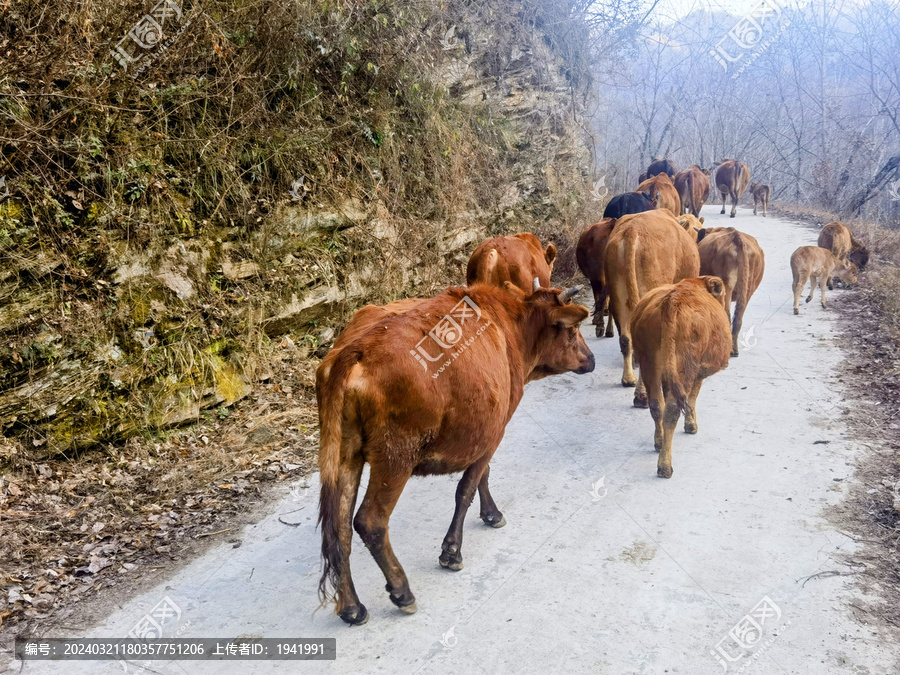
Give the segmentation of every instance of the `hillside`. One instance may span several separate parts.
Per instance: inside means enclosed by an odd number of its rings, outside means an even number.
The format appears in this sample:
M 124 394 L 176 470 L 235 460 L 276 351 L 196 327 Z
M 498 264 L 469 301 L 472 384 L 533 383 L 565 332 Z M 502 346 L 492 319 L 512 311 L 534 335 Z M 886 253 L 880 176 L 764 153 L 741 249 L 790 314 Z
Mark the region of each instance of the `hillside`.
M 0 136 L 7 197 L 0 205 L 0 465 L 57 456 L 200 418 L 202 409 L 229 406 L 271 375 L 274 349 L 281 344 L 297 345 L 297 360 L 325 348 L 356 306 L 430 292 L 461 280 L 461 267 L 476 240 L 490 234 L 533 229 L 565 246 L 571 240 L 590 178 L 590 153 L 581 123 L 590 79 L 579 46 L 580 27 L 568 20 L 567 4 L 507 1 L 422 3 L 403 0 L 326 2 L 208 3 L 69 3 L 15 3 L 0 12 Z

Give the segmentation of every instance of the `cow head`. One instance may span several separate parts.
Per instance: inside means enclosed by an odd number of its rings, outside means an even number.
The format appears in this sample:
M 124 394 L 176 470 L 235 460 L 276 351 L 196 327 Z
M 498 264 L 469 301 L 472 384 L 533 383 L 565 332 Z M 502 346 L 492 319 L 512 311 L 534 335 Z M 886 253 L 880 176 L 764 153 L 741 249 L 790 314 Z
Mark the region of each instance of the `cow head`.
M 570 372 L 581 374 L 593 372 L 595 364 L 594 357 L 579 330 L 579 325 L 591 314 L 585 306 L 572 304 L 571 299 L 580 289 L 576 287 L 561 291 L 557 289 L 541 289 L 539 280 L 535 277 L 533 292 L 526 296 L 514 286 L 506 288 L 521 297 L 527 307 L 527 320 L 525 325 L 526 367 L 531 369 L 526 380 L 531 381 L 552 375 Z
M 725 299 L 725 286 L 723 281 L 719 276 L 705 275 L 700 277 L 700 279 L 704 284 L 708 292 L 722 305 L 723 309 L 727 310 Z
M 835 267 L 832 273 L 832 276 L 848 284 L 858 284 L 858 268 L 856 264 L 847 259 L 841 259 Z
M 700 243 L 706 234 L 706 230 L 702 227 L 705 220 L 702 216 L 699 220 L 691 214 L 686 214 L 677 218 L 679 223 L 691 237 L 695 243 Z

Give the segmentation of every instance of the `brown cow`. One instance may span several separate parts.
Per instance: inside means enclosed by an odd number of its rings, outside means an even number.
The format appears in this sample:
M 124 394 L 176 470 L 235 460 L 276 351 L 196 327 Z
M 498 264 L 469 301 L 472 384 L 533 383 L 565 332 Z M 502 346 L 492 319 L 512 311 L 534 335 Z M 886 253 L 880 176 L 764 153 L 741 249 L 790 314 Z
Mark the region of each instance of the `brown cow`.
M 700 268 L 701 275 L 713 275 L 721 278 L 725 285 L 725 307 L 732 325 L 732 356 L 739 356 L 738 342 L 745 310 L 750 299 L 761 283 L 765 267 L 764 254 L 755 237 L 730 228 L 706 228 L 706 235 L 698 245 L 701 263 Z M 731 302 L 736 302 L 733 320 L 731 313 Z
M 622 386 L 634 386 L 638 383 L 632 365 L 633 358 L 630 325 L 632 314 L 641 297 L 653 288 L 699 274 L 700 262 L 697 246 L 701 223 L 690 214 L 677 219 L 667 209 L 657 209 L 652 211 L 624 216 L 617 221 L 607 241 L 604 268 L 610 300 L 610 313 L 614 318 L 620 337 L 620 346 L 624 361 Z M 643 408 L 643 398 L 635 396 L 635 405 Z
M 651 199 L 654 203 L 657 209 L 667 208 L 674 216 L 681 215 L 681 203 L 679 195 L 672 181 L 667 174 L 661 173 L 642 182 L 638 187 L 636 191 L 649 193 Z
M 352 337 L 339 339 L 315 373 L 320 425 L 319 465 L 321 477 L 319 522 L 322 528 L 324 569 L 319 588 L 323 604 L 334 588 L 339 617 L 351 624 L 363 624 L 369 617 L 353 586 L 350 567 L 352 533 L 355 528 L 384 573 L 391 601 L 407 614 L 416 611 L 415 599 L 388 539 L 388 520 L 410 476 L 464 472 L 456 492 L 456 509 L 439 558 L 442 566 L 461 570 L 462 524 L 476 489 L 480 492 L 483 520 L 493 526 L 503 519 L 486 488 L 488 465 L 522 396 L 524 384 L 532 380 L 565 372 L 588 373 L 594 369 L 594 360 L 577 327 L 589 314 L 587 308 L 569 303 L 576 290 L 537 289 L 527 295 L 510 282 L 504 290 L 479 282 L 468 288 L 451 288 L 434 298 L 403 301 L 381 308 L 366 308 L 359 323 L 356 316 L 347 327 Z M 371 465 L 369 484 L 359 512 L 353 515 L 364 463 Z
M 828 250 L 819 246 L 802 246 L 791 255 L 791 267 L 793 275 L 794 314 L 799 314 L 799 299 L 807 280 L 811 282 L 810 293 L 806 300 L 808 304 L 812 299 L 816 283 L 820 286 L 822 307 L 827 308 L 825 292 L 827 280 L 832 276 L 850 284 L 855 284 L 858 280 L 858 267 L 847 259 L 839 259 Z
M 557 253 L 557 248 L 551 243 L 545 248 L 533 233 L 520 233 L 515 235 L 496 237 L 483 241 L 473 253 L 468 262 L 466 274 L 467 286 L 479 281 L 503 288 L 506 281 L 510 281 L 523 291 L 527 293 L 531 291 L 533 278 L 537 277 L 542 287 L 549 287 L 552 269 Z M 491 249 L 497 253 L 490 254 Z
M 674 179 L 674 185 L 680 197 L 681 207 L 680 215 L 686 211 L 699 218 L 699 213 L 709 196 L 711 188 L 709 179 L 699 166 L 695 164 L 677 174 Z
M 614 337 L 613 324 L 614 320 L 611 312 L 604 333 L 604 314 L 607 310 L 609 294 L 606 285 L 604 262 L 607 240 L 616 222 L 616 218 L 604 218 L 584 231 L 579 238 L 576 249 L 576 258 L 579 269 L 587 277 L 590 282 L 594 298 L 594 306 L 592 323 L 596 326 L 595 332 L 597 337 Z
M 749 184 L 750 176 L 750 171 L 747 164 L 731 159 L 724 159 L 719 165 L 716 171 L 715 183 L 722 196 L 723 202 L 721 214 L 725 214 L 725 204 L 727 196 L 731 196 L 732 201 L 731 218 L 736 217 L 737 203 Z
M 838 258 L 846 258 L 857 264 L 858 269 L 862 269 L 868 261 L 868 251 L 852 234 L 848 227 L 843 222 L 834 221 L 824 225 L 818 237 L 818 246 L 829 250 Z M 833 290 L 832 278 L 826 281 L 828 290 Z
M 769 203 L 770 189 L 768 185 L 755 183 L 751 183 L 750 188 L 754 203 L 754 215 L 757 215 L 758 206 L 762 206 L 764 217 L 767 217 L 767 208 Z
M 685 433 L 697 434 L 696 403 L 703 379 L 727 367 L 731 341 L 727 314 L 724 310 L 724 283 L 716 276 L 684 279 L 675 285 L 665 285 L 649 291 L 636 306 L 631 325 L 635 355 L 647 393 L 651 415 L 655 423 L 654 446 L 659 453 L 657 475 L 666 478 L 672 477 L 672 438 L 682 412 L 685 416 Z

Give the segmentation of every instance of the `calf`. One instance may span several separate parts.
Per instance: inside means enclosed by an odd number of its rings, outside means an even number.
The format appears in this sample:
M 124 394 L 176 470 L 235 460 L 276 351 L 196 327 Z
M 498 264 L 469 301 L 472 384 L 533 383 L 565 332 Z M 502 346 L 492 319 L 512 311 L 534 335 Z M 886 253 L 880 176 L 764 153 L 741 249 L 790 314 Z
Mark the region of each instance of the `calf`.
M 681 414 L 685 415 L 685 433 L 697 434 L 696 403 L 703 379 L 727 367 L 731 343 L 728 318 L 724 308 L 724 284 L 717 276 L 683 279 L 678 284 L 661 286 L 648 292 L 636 306 L 632 320 L 634 351 L 647 392 L 650 411 L 655 425 L 654 446 L 659 453 L 657 475 L 666 478 L 672 477 L 672 438 Z
M 754 215 L 757 215 L 758 206 L 762 206 L 764 217 L 767 217 L 767 209 L 769 201 L 770 190 L 769 186 L 755 183 L 751 183 L 750 188 L 754 203 Z
M 604 314 L 608 309 L 608 300 L 609 294 L 607 289 L 604 262 L 607 240 L 616 222 L 616 218 L 605 218 L 587 229 L 580 236 L 576 249 L 576 260 L 579 268 L 589 281 L 594 295 L 594 306 L 592 323 L 596 326 L 595 331 L 596 337 L 614 337 L 613 318 L 611 311 L 604 333 Z
M 648 193 L 656 208 L 659 209 L 667 209 L 675 216 L 681 215 L 681 202 L 677 190 L 668 175 L 663 172 L 655 176 L 650 177 L 639 185 L 637 191 Z
M 514 235 L 496 237 L 483 241 L 473 253 L 468 262 L 466 273 L 467 286 L 481 281 L 504 289 L 506 281 L 510 281 L 525 293 L 530 292 L 533 278 L 537 277 L 542 287 L 549 287 L 553 264 L 557 254 L 557 248 L 551 243 L 544 247 L 535 235 L 530 233 L 521 233 Z
M 724 300 L 726 310 L 732 323 L 732 356 L 739 356 L 738 342 L 745 310 L 750 299 L 761 283 L 765 267 L 764 254 L 755 237 L 730 228 L 706 228 L 706 235 L 698 245 L 700 257 L 700 274 L 721 277 L 725 286 Z M 731 311 L 731 302 L 735 301 L 735 310 L 732 320 Z
M 868 261 L 868 251 L 859 241 L 855 239 L 849 229 L 843 222 L 834 221 L 825 225 L 820 232 L 817 241 L 818 246 L 829 250 L 838 258 L 846 258 L 857 264 L 858 269 L 862 269 Z M 833 290 L 832 278 L 830 276 L 826 283 L 828 289 Z
M 603 218 L 611 218 L 616 219 L 628 214 L 639 213 L 656 208 L 649 192 L 631 192 L 617 195 L 610 200 L 605 209 L 603 214 Z
M 791 266 L 793 277 L 792 285 L 794 297 L 793 311 L 795 315 L 799 313 L 799 299 L 807 280 L 810 279 L 810 295 L 805 299 L 807 303 L 811 301 L 817 282 L 820 288 L 822 308 L 827 308 L 825 292 L 827 280 L 832 276 L 850 284 L 855 284 L 858 280 L 858 267 L 847 259 L 840 259 L 824 248 L 817 246 L 804 246 L 797 249 L 791 256 Z
M 677 219 L 665 208 L 632 215 L 618 219 L 607 241 L 604 259 L 604 267 L 610 302 L 610 313 L 614 318 L 619 336 L 623 362 L 622 386 L 636 386 L 637 380 L 633 368 L 630 322 L 634 309 L 643 295 L 654 288 L 699 275 L 700 263 L 697 244 L 701 229 L 699 220 L 689 215 Z M 639 390 L 634 402 L 637 407 L 645 407 L 645 400 Z
M 503 289 L 479 282 L 468 288 L 451 288 L 434 298 L 409 300 L 361 310 L 316 370 L 316 387 L 320 426 L 319 464 L 321 480 L 319 512 L 324 569 L 319 585 L 320 599 L 325 603 L 334 589 L 337 614 L 349 624 L 363 624 L 369 617 L 354 588 L 350 567 L 352 533 L 355 528 L 385 575 L 390 599 L 402 612 L 416 612 L 415 599 L 405 574 L 388 541 L 388 520 L 410 476 L 464 472 L 456 491 L 456 508 L 438 560 L 443 567 L 462 569 L 461 545 L 463 520 L 477 488 L 481 497 L 481 516 L 490 526 L 504 522 L 487 489 L 488 464 L 521 397 L 526 382 L 564 372 L 589 373 L 595 362 L 577 327 L 589 314 L 587 308 L 570 304 L 576 289 L 562 290 L 540 288 L 536 278 L 533 292 L 526 295 L 509 281 Z M 370 464 L 370 477 L 365 496 L 355 518 L 353 514 L 364 463 Z

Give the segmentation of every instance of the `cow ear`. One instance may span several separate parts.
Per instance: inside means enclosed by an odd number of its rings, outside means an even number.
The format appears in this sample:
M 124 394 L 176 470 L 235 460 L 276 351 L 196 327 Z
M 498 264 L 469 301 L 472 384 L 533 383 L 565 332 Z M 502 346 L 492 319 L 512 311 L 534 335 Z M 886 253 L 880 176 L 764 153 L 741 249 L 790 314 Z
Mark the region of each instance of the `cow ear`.
M 689 218 L 684 217 L 679 217 L 678 220 L 679 223 L 682 228 L 690 234 L 690 227 L 691 227 Z
M 708 292 L 714 297 L 718 299 L 722 298 L 724 294 L 724 284 L 721 278 L 714 276 L 707 276 L 705 279 Z
M 698 229 L 697 232 L 697 243 L 699 244 L 705 237 L 707 233 L 707 231 L 704 227 L 703 229 Z
M 549 318 L 551 324 L 564 328 L 570 328 L 578 325 L 586 319 L 590 314 L 589 310 L 585 307 L 580 305 L 566 305 L 553 307 L 549 311 Z
M 557 256 L 557 249 L 553 243 L 549 243 L 545 250 L 545 259 L 548 265 L 552 268 L 554 262 Z
M 526 293 L 520 288 L 509 280 L 504 281 L 504 288 L 515 296 L 520 299 L 524 299 L 526 297 Z
M 700 217 L 699 220 L 700 223 L 703 224 L 705 223 L 705 217 Z

